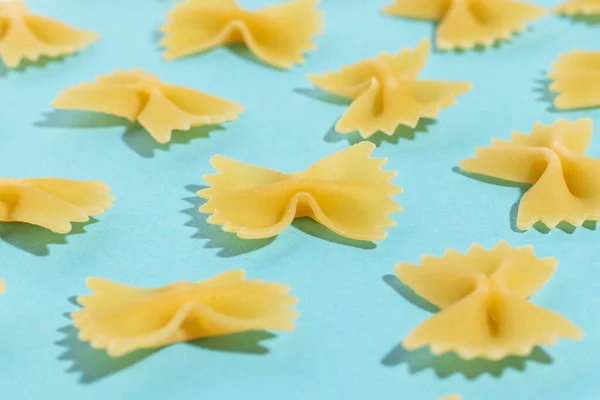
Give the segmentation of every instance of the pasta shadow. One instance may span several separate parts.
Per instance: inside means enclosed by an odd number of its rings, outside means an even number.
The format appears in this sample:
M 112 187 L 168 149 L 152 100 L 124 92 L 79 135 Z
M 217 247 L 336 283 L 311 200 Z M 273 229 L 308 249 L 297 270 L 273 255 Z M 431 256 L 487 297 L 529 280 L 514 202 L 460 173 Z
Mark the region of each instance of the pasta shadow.
M 78 331 L 74 326 L 70 325 L 58 329 L 58 332 L 65 336 L 55 343 L 66 350 L 57 359 L 72 362 L 72 365 L 67 369 L 66 373 L 81 373 L 79 380 L 82 383 L 93 383 L 129 367 L 151 355 L 157 352 L 157 349 L 145 349 L 136 351 L 118 358 L 111 357 L 103 350 L 93 348 L 86 342 L 79 341 L 77 337 Z
M 364 141 L 369 141 L 373 143 L 378 147 L 384 142 L 392 144 L 396 144 L 400 142 L 400 140 L 415 140 L 418 133 L 427 133 L 430 127 L 436 123 L 436 120 L 425 118 L 420 118 L 415 128 L 402 125 L 398 126 L 392 135 L 388 135 L 382 132 L 377 132 L 368 138 L 361 137 L 358 131 L 356 131 L 346 134 L 340 134 L 335 129 L 335 123 L 326 134 L 324 138 L 325 142 L 333 143 L 347 140 L 352 145 Z
M 440 378 L 447 378 L 455 374 L 461 374 L 467 379 L 472 380 L 482 375 L 488 374 L 497 378 L 501 377 L 505 370 L 512 369 L 520 371 L 524 371 L 528 363 L 536 363 L 546 365 L 552 364 L 553 360 L 542 348 L 536 347 L 529 356 L 524 357 L 516 356 L 510 356 L 498 361 L 493 361 L 479 358 L 471 360 L 464 360 L 454 353 L 446 353 L 442 355 L 433 355 L 428 348 L 421 348 L 414 351 L 407 350 L 400 344 L 394 348 L 382 359 L 381 363 L 385 366 L 390 367 L 394 367 L 402 364 L 406 364 L 410 373 L 413 374 L 430 369 Z
M 243 332 L 218 336 L 195 340 L 187 343 L 187 344 L 207 350 L 225 352 L 261 355 L 267 354 L 271 351 L 267 347 L 263 346 L 261 342 L 275 338 L 275 334 L 265 331 L 248 331 Z
M 16 222 L 0 222 L 0 237 L 4 242 L 29 253 L 36 256 L 47 256 L 50 252 L 49 246 L 67 244 L 67 236 L 73 235 L 77 235 L 85 233 L 85 227 L 99 221 L 91 217 L 90 220 L 84 223 L 73 223 L 71 232 L 67 234 L 59 234 L 42 227 L 34 225 Z
M 233 233 L 223 231 L 220 226 L 209 224 L 207 221 L 207 214 L 200 213 L 198 209 L 206 200 L 195 195 L 197 191 L 206 188 L 206 186 L 192 185 L 189 185 L 184 188 L 195 196 L 184 198 L 185 201 L 191 204 L 191 207 L 180 211 L 184 214 L 190 217 L 190 221 L 186 222 L 185 226 L 193 227 L 198 231 L 190 237 L 197 239 L 204 239 L 208 240 L 204 247 L 210 249 L 222 249 L 216 254 L 221 257 L 233 257 L 252 252 L 264 247 L 274 241 L 275 237 L 263 239 L 248 240 L 239 238 Z
M 558 94 L 549 89 L 552 82 L 547 76 L 547 72 L 542 70 L 543 78 L 538 78 L 534 80 L 534 86 L 533 91 L 539 95 L 538 100 L 550 104 L 546 111 L 553 112 L 559 112 L 559 110 L 554 107 L 554 102 L 558 95 Z
M 122 128 L 123 132 L 122 140 L 128 147 L 140 156 L 146 158 L 150 158 L 154 157 L 157 150 L 166 151 L 170 149 L 171 145 L 182 144 L 189 144 L 192 140 L 200 138 L 208 138 L 212 132 L 226 129 L 221 124 L 209 125 L 194 127 L 186 131 L 173 131 L 172 139 L 167 143 L 162 144 L 157 142 L 141 125 L 120 117 L 112 115 L 87 111 L 73 110 L 55 110 L 44 114 L 44 120 L 35 123 L 36 126 L 43 127 L 75 129 Z
M 343 105 L 347 106 L 352 103 L 352 99 L 340 96 L 335 95 L 324 91 L 318 88 L 295 88 L 294 92 L 308 97 L 312 99 L 333 104 L 338 105 Z
M 92 348 L 89 343 L 80 341 L 77 337 L 78 331 L 74 326 L 68 325 L 57 330 L 65 336 L 55 344 L 66 349 L 57 359 L 72 362 L 71 366 L 67 369 L 66 373 L 80 373 L 79 382 L 86 384 L 91 384 L 126 369 L 160 351 L 163 348 L 149 349 L 141 349 L 122 356 L 114 358 L 108 355 L 105 350 Z M 269 349 L 263 346 L 261 342 L 275 337 L 273 333 L 262 331 L 251 331 L 234 334 L 225 335 L 191 341 L 184 344 L 206 350 L 224 352 L 261 355 L 269 353 Z
M 62 63 L 67 56 L 63 56 L 53 57 L 49 57 L 43 56 L 34 61 L 28 60 L 22 60 L 17 67 L 13 68 L 7 67 L 4 63 L 0 62 L 0 77 L 7 76 L 10 71 L 23 72 L 29 69 L 34 68 L 43 68 L 50 64 L 58 63 Z
M 591 25 L 600 25 L 600 15 L 584 15 L 580 14 L 582 15 L 574 15 L 570 16 L 564 15 L 559 15 L 560 18 L 564 20 L 569 20 L 575 23 L 581 23 Z
M 347 238 L 336 233 L 312 219 L 307 217 L 295 219 L 292 225 L 297 229 L 309 235 L 323 240 L 342 245 L 369 250 L 375 249 L 377 247 L 375 243 L 370 241 L 364 241 Z
M 387 367 L 394 367 L 406 363 L 411 374 L 417 373 L 429 369 L 433 370 L 439 378 L 446 378 L 454 374 L 461 374 L 468 379 L 474 379 L 482 375 L 487 374 L 499 378 L 506 369 L 525 370 L 527 362 L 535 362 L 541 364 L 550 364 L 554 361 L 542 348 L 536 347 L 531 354 L 525 357 L 515 356 L 510 356 L 501 360 L 493 361 L 479 358 L 471 360 L 464 360 L 454 353 L 447 353 L 440 355 L 433 355 L 427 347 L 422 348 L 412 351 L 406 349 L 400 343 L 381 359 L 381 364 Z M 401 296 L 412 304 L 434 314 L 440 309 L 419 296 L 393 275 L 389 274 L 382 277 L 385 282 Z
M 44 119 L 35 123 L 34 125 L 40 127 L 76 129 L 106 128 L 113 127 L 119 127 L 128 128 L 134 124 L 125 119 L 117 116 L 107 114 L 88 111 L 70 110 L 54 110 L 49 112 L 44 113 Z
M 272 70 L 281 72 L 283 70 L 275 66 L 271 65 L 259 58 L 250 51 L 247 46 L 243 43 L 233 43 L 224 46 L 227 50 L 239 57 L 245 60 Z
M 162 144 L 157 142 L 145 129 L 138 124 L 134 124 L 125 131 L 122 138 L 126 145 L 140 156 L 146 158 L 150 158 L 154 157 L 157 150 L 166 151 L 173 145 L 180 144 L 189 144 L 192 140 L 202 138 L 209 138 L 210 134 L 215 131 L 220 131 L 226 129 L 220 125 L 209 125 L 193 127 L 186 131 L 173 131 L 172 139 L 167 143 Z

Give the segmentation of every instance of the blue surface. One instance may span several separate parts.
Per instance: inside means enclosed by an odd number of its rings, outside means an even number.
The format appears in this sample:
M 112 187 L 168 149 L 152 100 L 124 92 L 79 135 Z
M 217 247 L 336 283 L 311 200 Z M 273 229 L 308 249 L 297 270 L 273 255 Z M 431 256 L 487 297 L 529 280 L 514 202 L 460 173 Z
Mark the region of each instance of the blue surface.
M 481 52 L 432 54 L 422 77 L 473 81 L 474 89 L 416 134 L 404 129 L 391 139 L 377 137 L 376 156 L 390 157 L 386 168 L 399 172 L 395 182 L 405 189 L 398 199 L 405 209 L 394 217 L 398 224 L 383 243 L 358 245 L 338 238 L 310 221 L 300 221 L 272 241 L 244 242 L 209 225 L 196 210 L 200 203 L 193 193 L 202 183 L 201 176 L 211 172 L 209 157 L 215 153 L 285 171 L 297 171 L 357 139 L 334 134 L 331 127 L 347 106 L 323 101 L 305 79 L 307 73 L 329 71 L 383 51 L 394 52 L 432 35 L 432 24 L 384 16 L 379 11 L 388 0 L 323 0 L 327 28 L 304 65 L 283 73 L 253 61 L 242 50 L 224 48 L 169 63 L 161 61 L 157 30 L 172 2 L 165 0 L 28 0 L 31 10 L 101 33 L 102 39 L 80 55 L 0 73 L 0 160 L 3 176 L 25 177 L 56 176 L 77 179 L 103 179 L 117 197 L 114 209 L 65 237 L 32 226 L 0 225 L 0 273 L 9 288 L 0 301 L 0 396 L 4 399 L 382 399 L 431 400 L 450 392 L 461 392 L 467 400 L 600 399 L 597 365 L 600 358 L 600 267 L 597 260 L 600 231 L 582 228 L 570 233 L 558 230 L 545 234 L 533 229 L 522 234 L 511 229 L 511 209 L 520 196 L 520 189 L 484 184 L 453 171 L 458 161 L 494 137 L 507 138 L 512 130 L 529 131 L 535 121 L 550 123 L 558 118 L 592 117 L 598 126 L 589 154 L 600 158 L 600 109 L 561 113 L 551 110 L 543 74 L 558 54 L 575 48 L 600 50 L 600 26 L 549 15 L 512 42 Z M 559 341 L 559 345 L 538 350 L 528 359 L 513 358 L 500 363 L 464 363 L 451 356 L 433 359 L 424 350 L 409 354 L 396 347 L 402 338 L 430 314 L 398 294 L 396 281 L 389 277 L 396 261 L 416 262 L 423 253 L 439 255 L 448 247 L 464 251 L 473 241 L 488 247 L 503 238 L 514 246 L 534 243 L 538 256 L 556 256 L 561 264 L 551 281 L 532 298 L 537 304 L 565 314 L 588 333 L 582 342 Z M 78 341 L 65 314 L 77 308 L 69 298 L 86 292 L 85 277 L 98 276 L 141 286 L 156 286 L 179 280 L 200 280 L 233 268 L 247 269 L 248 276 L 290 284 L 299 299 L 297 329 L 289 334 L 255 333 L 175 345 L 114 360 Z M 188 86 L 242 103 L 247 108 L 241 118 L 206 136 L 206 129 L 177 134 L 171 146 L 157 146 L 146 133 L 115 118 L 52 111 L 50 101 L 68 85 L 93 79 L 95 75 L 135 67 L 145 68 L 168 82 Z M 243 5 L 256 7 L 276 1 L 244 0 Z M 538 5 L 555 6 L 559 0 L 537 0 Z

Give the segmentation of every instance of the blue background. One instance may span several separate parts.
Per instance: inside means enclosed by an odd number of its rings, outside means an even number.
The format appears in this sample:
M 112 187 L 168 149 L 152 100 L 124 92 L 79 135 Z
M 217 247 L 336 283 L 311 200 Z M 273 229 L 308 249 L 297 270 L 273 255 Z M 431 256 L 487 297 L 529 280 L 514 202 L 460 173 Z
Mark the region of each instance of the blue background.
M 305 169 L 309 164 L 358 140 L 357 135 L 341 136 L 331 128 L 347 106 L 328 101 L 305 80 L 307 74 L 332 70 L 384 51 L 395 52 L 433 34 L 432 24 L 389 17 L 379 11 L 389 0 L 323 0 L 326 26 L 306 64 L 284 72 L 256 63 L 241 46 L 220 49 L 168 63 L 161 60 L 157 29 L 173 2 L 165 0 L 28 0 L 32 11 L 101 33 L 101 40 L 76 56 L 0 72 L 0 162 L 3 176 L 20 177 L 54 176 L 77 179 L 101 179 L 111 186 L 117 198 L 114 209 L 63 237 L 40 228 L 15 224 L 0 224 L 0 273 L 9 288 L 0 301 L 0 391 L 6 399 L 302 399 L 392 399 L 431 400 L 451 392 L 463 393 L 466 400 L 599 399 L 598 364 L 600 353 L 598 231 L 591 226 L 574 230 L 516 232 L 512 227 L 520 188 L 489 185 L 456 173 L 457 162 L 494 137 L 507 139 L 512 130 L 529 132 L 535 120 L 548 124 L 559 118 L 593 117 L 598 128 L 588 154 L 600 158 L 600 109 L 560 113 L 552 109 L 544 73 L 559 54 L 576 48 L 600 50 L 600 25 L 549 15 L 513 41 L 487 50 L 463 53 L 433 53 L 421 77 L 473 81 L 474 89 L 442 112 L 436 122 L 420 125 L 416 132 L 402 128 L 391 138 L 377 135 L 375 156 L 390 157 L 386 168 L 399 172 L 394 182 L 405 189 L 397 200 L 404 206 L 386 240 L 375 244 L 353 242 L 339 238 L 311 221 L 300 220 L 274 240 L 243 241 L 205 222 L 206 216 L 195 212 L 201 202 L 193 194 L 203 183 L 201 176 L 211 172 L 209 156 L 218 154 L 288 172 Z M 534 244 L 538 256 L 556 256 L 561 265 L 549 283 L 532 298 L 538 304 L 566 315 L 586 331 L 584 342 L 560 341 L 557 346 L 539 349 L 526 359 L 512 358 L 498 363 L 461 361 L 454 356 L 433 358 L 424 350 L 409 354 L 398 347 L 400 340 L 431 313 L 419 307 L 390 274 L 397 261 L 417 262 L 422 253 L 440 255 L 447 247 L 465 251 L 473 241 L 489 247 L 502 238 L 514 246 Z M 180 280 L 201 280 L 233 268 L 247 269 L 248 276 L 290 284 L 300 300 L 296 331 L 289 333 L 252 333 L 180 344 L 114 359 L 79 342 L 66 314 L 78 308 L 71 299 L 86 292 L 85 277 L 99 276 L 134 285 L 157 286 Z M 93 79 L 97 75 L 136 67 L 144 68 L 168 82 L 187 86 L 239 102 L 247 108 L 240 119 L 215 130 L 199 129 L 177 134 L 170 145 L 157 145 L 147 133 L 116 118 L 85 113 L 53 111 L 49 103 L 64 87 Z M 242 0 L 244 6 L 259 7 L 276 1 Z M 536 0 L 537 4 L 552 7 L 559 0 Z

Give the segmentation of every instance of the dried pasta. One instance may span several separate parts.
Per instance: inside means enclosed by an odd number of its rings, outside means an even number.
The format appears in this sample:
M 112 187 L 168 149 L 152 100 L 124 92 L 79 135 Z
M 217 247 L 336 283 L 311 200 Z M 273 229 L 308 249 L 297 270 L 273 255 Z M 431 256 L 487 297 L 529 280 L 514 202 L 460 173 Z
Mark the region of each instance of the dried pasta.
M 304 63 L 303 53 L 315 48 L 311 38 L 321 32 L 321 13 L 314 8 L 318 0 L 295 0 L 271 6 L 255 11 L 251 11 L 240 8 L 235 0 L 188 0 L 174 6 L 174 10 L 168 16 L 166 24 L 161 28 L 165 35 L 161 42 L 165 49 L 164 57 L 170 60 L 205 51 L 220 46 L 235 43 L 244 43 L 253 54 L 263 61 L 276 67 L 284 69 L 290 68 L 295 64 Z
M 361 61 L 356 64 L 342 68 L 339 72 L 327 73 L 320 75 L 309 75 L 308 80 L 323 90 L 336 95 L 353 99 L 352 103 L 337 123 L 335 129 L 342 134 L 358 130 L 363 138 L 367 138 L 379 131 L 392 136 L 399 124 L 415 128 L 420 118 L 436 118 L 439 110 L 454 105 L 456 97 L 471 90 L 471 82 L 461 82 L 425 80 L 417 79 L 418 74 L 425 65 L 430 49 L 429 40 L 422 40 L 414 50 L 403 49 L 395 55 L 383 53 L 374 58 Z
M 5 293 L 6 287 L 5 283 L 3 279 L 0 279 L 0 295 Z
M 565 221 L 575 226 L 580 226 L 587 220 L 600 220 L 600 160 L 584 156 L 592 137 L 592 119 L 585 118 L 574 122 L 559 120 L 548 126 L 536 122 L 530 134 L 514 132 L 510 141 L 494 139 L 490 147 L 475 149 L 476 157 L 462 160 L 458 165 L 465 171 L 494 177 L 510 181 L 533 185 L 522 197 L 518 208 L 517 227 L 523 230 L 530 228 L 539 220 L 550 228 L 556 227 L 560 222 Z
M 339 235 L 358 240 L 383 240 L 386 236 L 385 229 L 396 224 L 387 215 L 401 210 L 400 206 L 391 199 L 392 195 L 399 194 L 402 190 L 390 182 L 396 173 L 380 170 L 387 160 L 369 157 L 375 147 L 371 142 L 362 142 L 321 159 L 303 172 L 288 174 L 240 162 L 221 156 L 212 156 L 211 163 L 219 174 L 203 176 L 210 187 L 199 191 L 197 195 L 209 200 L 200 207 L 200 212 L 213 214 L 207 219 L 210 224 L 221 225 L 224 231 L 236 233 L 238 237 L 245 239 L 256 239 L 276 236 L 288 227 L 296 217 L 310 217 Z
M 532 247 L 511 248 L 506 242 L 501 241 L 489 251 L 474 243 L 465 255 L 448 249 L 442 257 L 423 256 L 419 266 L 402 262 L 395 266 L 395 272 L 399 279 L 419 295 L 441 309 L 438 313 L 423 322 L 404 339 L 403 346 L 410 351 L 427 345 L 435 356 L 452 351 L 464 359 L 483 358 L 496 361 L 511 355 L 527 356 L 536 346 L 554 344 L 559 336 L 575 340 L 583 338 L 583 331 L 561 315 L 533 304 L 527 299 L 545 284 L 557 267 L 557 261 L 552 258 L 536 258 Z
M 288 331 L 294 328 L 293 320 L 298 316 L 297 312 L 288 308 L 298 301 L 287 293 L 290 287 L 276 283 L 267 283 L 260 280 L 245 280 L 243 270 L 232 270 L 207 280 L 198 282 L 183 281 L 152 289 L 135 287 L 100 278 L 87 278 L 87 286 L 94 294 L 78 297 L 77 301 L 83 308 L 71 314 L 74 326 L 79 330 L 79 340 L 91 342 L 91 347 L 105 349 L 110 356 L 117 357 L 139 349 L 153 348 L 190 340 L 253 330 L 265 330 L 270 329 Z
M 85 222 L 89 220 L 89 216 L 97 216 L 112 207 L 113 196 L 109 195 L 110 188 L 100 181 L 81 181 L 56 178 L 0 178 L 0 222 L 22 222 L 44 227 L 54 232 L 64 234 L 71 231 L 71 222 Z
M 554 101 L 554 106 L 558 109 L 574 109 L 600 106 L 600 52 L 582 51 L 572 51 L 571 53 L 559 55 L 559 61 L 552 64 L 553 70 L 547 74 L 552 81 L 549 89 L 559 94 Z
M 125 118 L 132 122 L 137 121 L 159 143 L 170 142 L 173 130 L 188 130 L 192 127 L 220 123 L 236 119 L 243 110 L 241 105 L 185 87 L 163 83 L 155 76 L 140 69 L 129 71 L 117 71 L 111 75 L 101 75 L 92 83 L 83 83 L 78 86 L 66 88 L 51 104 L 57 109 L 83 110 L 106 113 Z
M 560 14 L 569 15 L 600 15 L 600 0 L 570 0 L 557 7 L 556 11 Z
M 471 49 L 477 45 L 490 46 L 499 40 L 511 40 L 511 34 L 524 30 L 529 22 L 547 13 L 544 9 L 527 3 L 508 0 L 397 0 L 383 9 L 386 14 L 411 18 L 439 21 L 436 34 L 436 45 L 440 50 L 461 49 Z
M 10 68 L 16 67 L 24 60 L 37 61 L 41 56 L 56 57 L 72 54 L 87 47 L 92 42 L 98 39 L 98 34 L 74 28 L 49 18 L 30 13 L 21 0 L 2 0 L 0 4 L 0 57 L 6 66 Z
M 457 394 L 453 394 L 445 396 L 438 400 L 462 400 L 462 396 L 461 396 Z

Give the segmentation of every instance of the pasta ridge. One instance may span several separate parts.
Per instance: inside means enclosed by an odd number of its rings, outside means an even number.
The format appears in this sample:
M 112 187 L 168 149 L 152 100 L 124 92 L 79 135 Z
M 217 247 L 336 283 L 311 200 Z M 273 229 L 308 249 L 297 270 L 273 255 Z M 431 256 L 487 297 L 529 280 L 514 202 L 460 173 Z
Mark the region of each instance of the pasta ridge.
M 53 19 L 30 13 L 22 0 L 8 0 L 0 3 L 0 57 L 6 66 L 10 68 L 18 67 L 24 59 L 35 62 L 42 56 L 55 58 L 65 55 L 70 55 L 82 50 L 98 39 L 99 35 L 88 31 L 77 29 Z
M 23 222 L 41 226 L 54 232 L 64 234 L 72 230 L 71 222 L 87 222 L 90 216 L 100 215 L 111 207 L 115 198 L 109 194 L 110 188 L 101 181 L 80 181 L 55 178 L 0 178 L 0 221 L 7 222 Z
M 288 308 L 297 302 L 296 298 L 288 294 L 290 288 L 285 285 L 254 280 L 245 280 L 243 270 L 231 270 L 208 280 L 197 282 L 178 282 L 154 289 L 146 289 L 125 285 L 99 278 L 88 278 L 87 285 L 93 294 L 76 299 L 84 308 L 71 314 L 74 326 L 80 331 L 78 336 L 80 340 L 90 342 L 91 347 L 105 349 L 110 356 L 117 357 L 141 348 L 153 348 L 190 340 L 253 330 L 263 330 L 270 329 L 288 331 L 294 328 L 293 321 L 299 313 Z
M 333 154 L 317 162 L 303 172 L 287 174 L 243 163 L 220 156 L 211 157 L 211 164 L 220 173 L 203 176 L 210 187 L 200 190 L 197 195 L 208 200 L 199 208 L 200 212 L 213 214 L 207 219 L 210 224 L 221 225 L 224 231 L 236 233 L 240 238 L 255 239 L 275 236 L 287 228 L 295 218 L 310 217 L 340 235 L 359 240 L 382 240 L 387 236 L 383 229 L 395 225 L 389 214 L 400 211 L 401 207 L 391 198 L 402 190 L 390 182 L 396 173 L 380 170 L 386 160 L 369 157 L 375 147 L 372 143 L 363 142 Z
M 386 14 L 403 17 L 437 21 L 436 42 L 437 47 L 442 50 L 461 49 L 471 49 L 478 45 L 490 46 L 499 40 L 510 40 L 513 34 L 525 30 L 529 22 L 546 14 L 543 8 L 523 2 L 508 0 L 394 0 L 396 1 L 383 9 Z
M 555 10 L 557 13 L 571 16 L 578 15 L 585 15 L 589 16 L 596 15 L 600 15 L 600 0 L 570 0 L 558 6 Z
M 600 106 L 600 52 L 586 51 L 573 51 L 566 54 L 561 54 L 558 61 L 552 64 L 553 69 L 547 74 L 552 82 L 548 88 L 552 91 L 559 94 L 554 100 L 554 106 L 558 109 L 574 109 Z
M 110 75 L 101 75 L 93 82 L 83 83 L 77 86 L 69 87 L 62 92 L 51 103 L 56 109 L 82 110 L 116 115 L 132 122 L 136 121 L 158 142 L 163 144 L 170 141 L 174 130 L 187 130 L 198 126 L 218 124 L 236 119 L 244 109 L 240 104 L 185 87 L 163 83 L 155 76 L 140 69 L 129 71 L 117 71 Z
M 435 356 L 452 351 L 464 359 L 483 358 L 497 360 L 513 355 L 526 356 L 538 345 L 554 344 L 559 337 L 577 340 L 582 338 L 583 332 L 571 322 L 557 313 L 535 305 L 527 299 L 547 282 L 556 269 L 557 263 L 553 258 L 537 258 L 531 246 L 511 248 L 505 241 L 501 241 L 488 251 L 476 244 L 472 245 L 465 255 L 451 250 L 440 257 L 424 256 L 419 265 L 399 262 L 394 269 L 397 277 L 417 294 L 440 308 L 438 312 L 415 328 L 403 341 L 403 346 L 410 351 L 427 345 Z
M 244 43 L 253 54 L 263 61 L 278 68 L 285 69 L 304 62 L 304 53 L 315 48 L 312 37 L 320 33 L 322 28 L 321 13 L 314 8 L 319 0 L 295 0 L 253 11 L 243 9 L 233 0 L 222 2 L 188 0 L 175 6 L 161 30 L 165 35 L 161 42 L 165 50 L 164 57 L 170 60 L 205 51 L 217 47 L 234 43 Z
M 426 63 L 430 47 L 428 40 L 422 40 L 414 50 L 403 49 L 395 55 L 383 53 L 374 58 L 363 60 L 353 65 L 344 67 L 338 72 L 330 72 L 319 75 L 310 74 L 307 79 L 322 90 L 340 96 L 352 99 L 352 103 L 336 124 L 335 129 L 342 134 L 358 131 L 363 138 L 367 138 L 380 131 L 391 137 L 399 125 L 415 128 L 421 118 L 436 118 L 441 109 L 455 105 L 457 97 L 469 91 L 472 87 L 469 82 L 422 80 L 416 78 Z
M 509 142 L 493 140 L 491 147 L 475 149 L 477 157 L 461 160 L 459 164 L 460 169 L 468 172 L 531 185 L 521 199 L 518 210 L 517 227 L 522 230 L 530 229 L 538 220 L 550 228 L 555 228 L 560 222 L 565 221 L 575 226 L 582 226 L 586 220 L 600 220 L 600 160 L 585 155 L 592 136 L 592 119 L 585 118 L 574 122 L 559 120 L 548 126 L 536 122 L 530 135 L 515 132 Z

